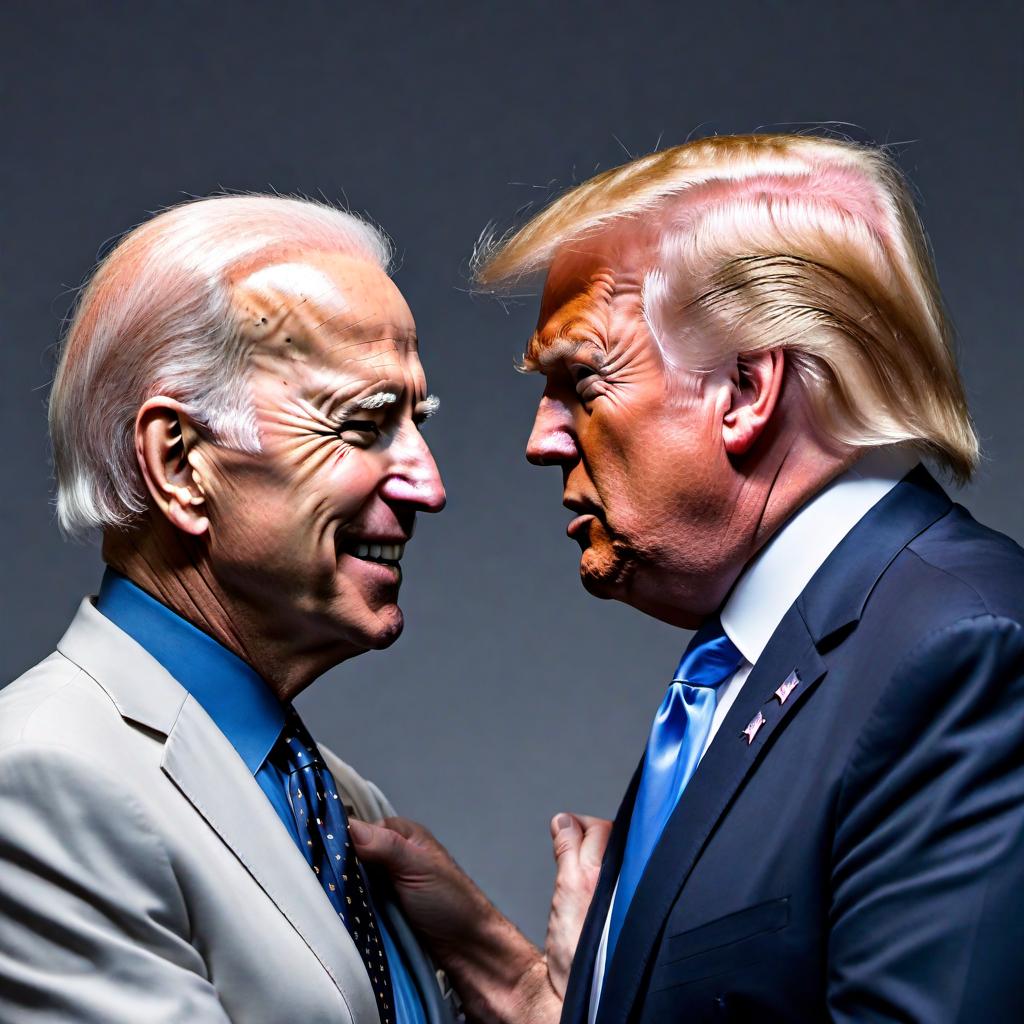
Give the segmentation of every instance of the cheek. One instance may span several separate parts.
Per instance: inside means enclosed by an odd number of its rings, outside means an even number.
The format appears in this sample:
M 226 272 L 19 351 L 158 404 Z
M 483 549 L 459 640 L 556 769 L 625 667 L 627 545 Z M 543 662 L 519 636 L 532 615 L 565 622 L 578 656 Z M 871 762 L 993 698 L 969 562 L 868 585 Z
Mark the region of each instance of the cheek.
M 347 522 L 358 517 L 381 483 L 382 476 L 377 458 L 371 453 L 353 449 L 343 457 L 332 461 L 309 481 L 308 493 L 314 496 L 319 506 L 327 510 L 332 518 Z
M 374 453 L 344 445 L 335 440 L 327 439 L 320 443 L 312 444 L 281 460 L 267 490 L 271 501 L 286 506 L 298 518 L 307 519 L 321 515 L 331 518 L 350 516 L 362 506 L 379 481 L 379 465 Z
M 333 540 L 333 528 L 358 518 L 379 483 L 379 472 L 372 455 L 355 448 L 342 452 L 324 446 L 289 458 L 273 457 L 279 453 L 265 452 L 264 456 L 274 461 L 226 467 L 209 493 L 212 535 L 222 555 L 246 559 L 259 558 L 271 562 L 297 558 L 304 552 Z
M 621 520 L 618 525 L 646 533 L 683 528 L 696 521 L 705 521 L 720 508 L 719 491 L 724 480 L 721 453 L 706 425 L 684 412 L 667 411 L 665 415 L 654 418 L 632 417 L 610 429 L 595 430 L 592 465 L 595 483 L 608 510 Z

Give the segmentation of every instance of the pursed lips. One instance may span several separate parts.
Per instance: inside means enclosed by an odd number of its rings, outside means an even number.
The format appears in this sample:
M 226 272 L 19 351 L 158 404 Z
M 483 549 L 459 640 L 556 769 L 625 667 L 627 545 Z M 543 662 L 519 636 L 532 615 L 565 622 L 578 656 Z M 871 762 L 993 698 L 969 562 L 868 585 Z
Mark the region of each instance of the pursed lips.
M 569 523 L 566 529 L 567 536 L 582 544 L 586 538 L 582 535 L 587 529 L 591 520 L 600 518 L 600 508 L 593 503 L 584 499 L 568 496 L 564 496 L 563 505 L 570 510 L 577 513 L 576 517 Z

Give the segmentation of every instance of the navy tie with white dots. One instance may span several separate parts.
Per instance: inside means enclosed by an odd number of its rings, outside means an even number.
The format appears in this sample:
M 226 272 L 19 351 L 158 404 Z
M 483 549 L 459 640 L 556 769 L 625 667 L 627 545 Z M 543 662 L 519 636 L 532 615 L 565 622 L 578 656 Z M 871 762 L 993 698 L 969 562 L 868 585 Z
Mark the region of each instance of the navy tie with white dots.
M 295 710 L 289 707 L 283 732 L 271 755 L 272 760 L 288 775 L 288 792 L 296 826 L 307 861 L 317 876 L 329 900 L 351 936 L 366 968 L 375 995 L 382 1024 L 394 1024 L 395 1018 L 391 979 L 385 952 L 368 892 L 368 881 L 349 838 L 346 814 L 335 783 L 314 742 Z

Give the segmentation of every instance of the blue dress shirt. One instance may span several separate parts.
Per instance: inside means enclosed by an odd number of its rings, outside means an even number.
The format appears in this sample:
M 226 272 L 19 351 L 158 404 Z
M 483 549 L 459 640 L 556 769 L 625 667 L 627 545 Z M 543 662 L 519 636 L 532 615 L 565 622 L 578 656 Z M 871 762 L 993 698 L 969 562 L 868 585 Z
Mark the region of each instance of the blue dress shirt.
M 108 568 L 103 577 L 96 609 L 138 643 L 197 700 L 247 765 L 301 853 L 301 843 L 296 831 L 284 774 L 266 760 L 285 725 L 285 709 L 263 679 L 240 658 L 117 572 Z M 426 1024 L 425 1012 L 413 978 L 380 913 L 376 915 L 390 970 L 398 1024 Z

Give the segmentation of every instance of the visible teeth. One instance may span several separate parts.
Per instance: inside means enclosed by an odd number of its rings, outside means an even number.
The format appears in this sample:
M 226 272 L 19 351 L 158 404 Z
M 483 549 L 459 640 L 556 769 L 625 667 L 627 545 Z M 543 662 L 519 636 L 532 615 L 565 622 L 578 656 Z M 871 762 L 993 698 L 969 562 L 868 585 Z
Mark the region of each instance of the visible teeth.
M 360 558 L 372 560 L 392 562 L 400 561 L 403 556 L 405 548 L 405 544 L 372 544 L 360 543 L 352 549 L 354 555 Z

